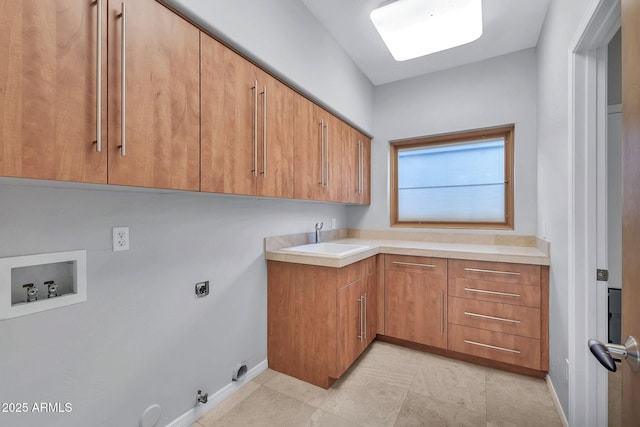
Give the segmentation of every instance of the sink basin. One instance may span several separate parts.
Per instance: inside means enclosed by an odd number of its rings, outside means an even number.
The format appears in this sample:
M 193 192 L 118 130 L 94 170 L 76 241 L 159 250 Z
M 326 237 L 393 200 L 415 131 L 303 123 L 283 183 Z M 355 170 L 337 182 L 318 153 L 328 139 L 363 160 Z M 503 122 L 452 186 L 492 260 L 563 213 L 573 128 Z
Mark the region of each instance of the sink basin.
M 370 246 L 362 245 L 323 242 L 321 243 L 309 244 L 280 249 L 283 251 L 317 255 L 344 256 L 350 254 L 369 248 Z

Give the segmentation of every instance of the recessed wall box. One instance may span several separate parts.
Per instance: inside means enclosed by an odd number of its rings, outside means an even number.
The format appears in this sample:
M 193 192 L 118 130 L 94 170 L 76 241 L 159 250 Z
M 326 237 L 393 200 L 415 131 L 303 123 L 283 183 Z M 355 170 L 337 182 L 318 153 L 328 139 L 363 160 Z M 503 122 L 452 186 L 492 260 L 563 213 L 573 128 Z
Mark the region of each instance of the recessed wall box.
M 7 319 L 61 307 L 86 301 L 87 297 L 86 260 L 86 250 L 73 251 L 0 258 L 0 319 Z M 26 291 L 25 284 L 30 285 L 31 298 Z M 52 282 L 55 287 L 52 292 Z

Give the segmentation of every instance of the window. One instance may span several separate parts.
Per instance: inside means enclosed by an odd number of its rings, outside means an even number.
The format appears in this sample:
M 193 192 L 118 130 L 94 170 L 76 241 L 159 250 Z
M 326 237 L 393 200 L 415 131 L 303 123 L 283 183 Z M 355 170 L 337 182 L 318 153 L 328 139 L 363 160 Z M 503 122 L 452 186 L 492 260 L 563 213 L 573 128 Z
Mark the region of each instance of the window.
M 513 229 L 513 141 L 514 125 L 397 141 L 391 141 L 391 226 L 406 227 L 476 228 L 493 229 Z

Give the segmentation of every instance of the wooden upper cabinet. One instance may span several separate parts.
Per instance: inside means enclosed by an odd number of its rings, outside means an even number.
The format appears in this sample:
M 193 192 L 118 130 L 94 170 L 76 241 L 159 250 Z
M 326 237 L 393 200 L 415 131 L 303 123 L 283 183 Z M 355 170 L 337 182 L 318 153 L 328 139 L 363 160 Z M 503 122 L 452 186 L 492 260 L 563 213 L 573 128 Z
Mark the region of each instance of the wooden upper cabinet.
M 199 191 L 200 171 L 200 105 L 199 30 L 154 0 L 128 0 L 124 2 L 125 14 L 121 15 L 121 0 L 108 2 L 109 125 L 109 166 L 108 183 L 114 184 Z M 126 83 L 123 98 L 121 92 L 123 79 Z M 123 120 L 125 124 L 124 141 L 122 130 Z M 123 67 L 123 50 L 126 60 Z
M 342 130 L 347 126 L 343 122 L 331 114 L 324 112 L 326 147 L 327 154 L 326 155 L 327 182 L 328 200 L 334 202 L 341 202 L 345 201 L 345 188 L 344 181 L 346 172 L 343 166 L 344 144 L 344 137 L 346 136 Z
M 48 1 L 28 0 L 18 1 L 0 0 L 0 175 L 5 176 L 98 183 L 106 183 L 107 150 L 106 131 L 106 55 L 98 65 L 97 40 L 102 44 L 103 56 L 106 51 L 106 3 L 102 11 L 102 34 L 98 34 L 98 7 L 90 1 L 52 0 Z M 103 78 L 100 82 L 102 91 L 101 118 L 97 119 L 97 90 L 98 66 L 101 70 Z M 97 120 L 101 120 L 102 152 L 97 151 Z
M 201 191 L 212 192 L 224 192 L 225 176 L 225 132 L 224 102 L 225 82 L 224 77 L 225 73 L 224 63 L 226 47 L 214 39 L 201 32 L 201 116 Z
M 345 140 L 344 168 L 346 176 L 345 179 L 345 190 L 347 193 L 344 201 L 349 203 L 362 204 L 370 204 L 370 157 L 371 143 L 370 139 L 351 127 L 348 127 L 346 132 L 348 136 Z
M 201 191 L 276 197 L 293 197 L 293 91 L 242 57 L 205 34 L 201 34 L 202 122 L 201 140 L 202 166 Z
M 251 63 L 229 49 L 224 50 L 224 109 L 223 113 L 224 121 L 224 193 L 251 195 L 256 195 L 256 180 L 258 169 L 257 141 L 258 137 L 258 114 L 259 90 L 257 80 L 257 68 Z
M 359 135 L 361 139 L 362 153 L 361 180 L 359 196 L 357 203 L 368 205 L 371 201 L 371 139 L 360 133 Z
M 298 94 L 294 95 L 294 141 L 295 150 L 294 173 L 294 197 L 298 199 L 323 200 L 328 200 L 328 193 L 326 189 L 326 160 L 323 110 L 315 104 Z
M 258 163 L 257 195 L 262 196 L 286 198 L 294 198 L 294 183 L 293 179 L 294 171 L 294 141 L 293 106 L 294 92 L 288 87 L 263 71 L 259 71 L 258 76 L 261 101 L 258 106 L 259 116 Z
M 343 175 L 341 158 L 343 153 L 342 142 L 343 135 L 342 131 L 343 123 L 327 111 L 300 95 L 295 95 L 294 104 L 295 163 L 295 185 L 294 194 L 295 198 L 328 201 L 342 201 L 343 195 Z

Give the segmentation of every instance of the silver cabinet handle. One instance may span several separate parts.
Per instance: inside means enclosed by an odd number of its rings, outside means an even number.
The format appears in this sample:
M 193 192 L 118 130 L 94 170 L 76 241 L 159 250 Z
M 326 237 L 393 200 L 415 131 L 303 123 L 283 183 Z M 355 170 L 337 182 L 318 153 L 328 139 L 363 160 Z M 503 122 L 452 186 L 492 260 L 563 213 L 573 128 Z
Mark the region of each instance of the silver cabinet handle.
M 121 12 L 115 16 L 122 19 L 121 34 L 121 143 L 119 147 L 121 150 L 121 156 L 126 156 L 126 12 L 126 5 L 123 1 L 121 4 Z
M 360 329 L 359 334 L 357 337 L 361 342 L 363 339 L 363 311 L 362 300 L 362 296 L 357 299 L 359 303 L 359 311 Z
M 97 8 L 97 25 L 96 48 L 96 125 L 96 152 L 102 152 L 101 127 L 101 123 L 102 83 L 102 5 L 102 0 L 94 0 Z
M 516 275 L 518 276 L 522 274 L 519 272 L 502 271 L 492 270 L 481 269 L 471 268 L 464 268 L 465 271 L 473 272 L 488 273 L 494 274 L 511 275 Z
M 266 179 L 267 173 L 267 88 L 266 83 L 263 88 L 263 171 L 260 173 L 263 175 L 263 179 Z
M 436 266 L 432 264 L 428 264 L 414 263 L 407 262 L 393 261 L 392 264 L 397 265 L 412 266 L 428 268 L 436 268 Z
M 253 176 L 257 177 L 258 173 L 258 151 L 257 153 L 258 144 L 257 139 L 258 141 L 258 83 L 255 79 L 252 89 L 254 96 L 254 120 L 253 139 L 254 159 L 254 163 L 252 172 Z
M 478 346 L 494 349 L 502 351 L 509 352 L 517 354 L 520 354 L 521 352 L 517 350 L 500 347 L 486 344 L 472 341 L 468 340 L 464 340 L 465 343 Z
M 329 164 L 330 160 L 329 155 L 329 122 L 327 119 L 326 124 L 326 128 L 325 137 L 326 139 L 325 148 L 326 146 L 325 164 L 326 171 L 325 176 L 325 186 L 328 187 L 329 185 Z
M 493 291 L 484 290 L 472 288 L 466 288 L 465 286 L 464 290 L 468 292 L 472 292 L 479 293 L 495 295 L 502 296 L 515 297 L 519 297 L 522 295 L 514 293 L 509 293 Z
M 364 310 L 364 314 L 363 331 L 364 329 L 363 337 L 366 341 L 367 335 L 367 294 L 365 293 L 363 297 L 364 302 L 363 303 Z
M 440 323 L 441 335 L 444 335 L 444 292 L 440 290 L 440 315 L 441 313 L 440 319 Z
M 321 186 L 324 187 L 325 185 L 325 177 L 324 173 L 325 169 L 324 168 L 325 159 L 324 157 L 325 151 L 324 142 L 325 144 L 324 129 L 324 120 L 323 118 L 320 125 L 321 131 Z
M 474 317 L 505 322 L 517 324 L 521 323 L 521 321 L 517 320 L 491 316 L 485 315 L 469 312 L 464 312 L 464 315 Z
M 359 143 L 359 172 L 358 193 L 361 194 L 363 193 L 364 169 L 364 152 L 363 145 L 362 141 L 358 141 Z

